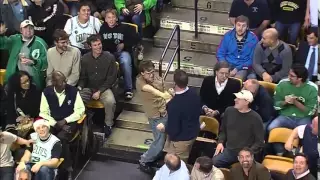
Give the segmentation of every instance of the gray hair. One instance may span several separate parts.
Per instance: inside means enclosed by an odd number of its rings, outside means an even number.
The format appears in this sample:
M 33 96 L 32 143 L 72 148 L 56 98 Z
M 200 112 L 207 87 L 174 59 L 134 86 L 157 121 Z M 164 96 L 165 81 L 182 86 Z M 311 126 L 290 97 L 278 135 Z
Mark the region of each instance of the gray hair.
M 28 176 L 28 180 L 31 180 L 32 176 L 30 172 L 31 171 L 25 170 L 27 169 L 24 169 L 20 170 L 18 174 L 19 174 L 19 178 L 22 173 L 26 173 Z

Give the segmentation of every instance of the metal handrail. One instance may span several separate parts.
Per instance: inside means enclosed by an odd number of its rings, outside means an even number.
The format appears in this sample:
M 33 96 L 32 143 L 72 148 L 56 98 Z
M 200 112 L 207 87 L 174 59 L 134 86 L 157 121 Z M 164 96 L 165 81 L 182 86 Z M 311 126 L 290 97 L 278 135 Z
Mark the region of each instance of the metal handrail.
M 195 24 L 194 23 L 195 26 L 195 38 L 198 38 L 198 0 L 194 0 L 195 15 L 195 20 L 194 18 Z
M 168 41 L 164 50 L 161 56 L 159 63 L 159 76 L 163 78 L 165 80 L 168 73 L 172 65 L 176 55 L 177 55 L 178 67 L 176 68 L 180 69 L 180 26 L 178 25 L 176 25 L 173 30 Z M 170 45 L 172 41 L 174 36 L 177 32 L 177 45 L 173 54 L 171 57 L 165 72 L 163 77 L 162 76 L 162 64 L 165 56 Z

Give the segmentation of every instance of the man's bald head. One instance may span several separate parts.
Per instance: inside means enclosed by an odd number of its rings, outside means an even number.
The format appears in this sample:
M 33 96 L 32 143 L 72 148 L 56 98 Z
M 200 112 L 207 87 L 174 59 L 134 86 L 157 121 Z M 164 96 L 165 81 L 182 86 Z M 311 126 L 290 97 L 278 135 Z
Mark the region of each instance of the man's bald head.
M 179 157 L 180 156 L 176 156 L 178 155 L 168 153 L 165 157 L 165 163 L 169 170 L 174 171 L 176 171 L 180 169 L 181 165 L 181 161 Z
M 262 33 L 265 34 L 269 36 L 271 36 L 269 37 L 277 40 L 279 36 L 278 31 L 274 28 L 271 28 L 267 29 Z
M 62 72 L 58 71 L 54 71 L 52 74 L 52 84 L 57 92 L 61 93 L 65 88 L 66 82 L 66 78 Z
M 266 29 L 263 33 L 262 36 L 262 40 L 261 40 L 264 47 L 275 47 L 273 46 L 277 45 L 279 35 L 277 30 L 274 28 L 268 28 L 270 29 Z

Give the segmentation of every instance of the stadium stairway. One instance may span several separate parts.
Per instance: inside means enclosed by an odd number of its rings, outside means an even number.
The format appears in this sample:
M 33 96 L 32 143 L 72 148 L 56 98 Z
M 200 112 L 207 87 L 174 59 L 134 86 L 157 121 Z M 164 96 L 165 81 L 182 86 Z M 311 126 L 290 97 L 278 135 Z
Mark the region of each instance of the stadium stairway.
M 227 31 L 232 28 L 228 20 L 228 12 L 230 8 L 232 0 L 199 0 L 198 5 L 198 23 L 199 34 L 198 39 L 194 38 L 194 21 L 195 15 L 194 4 L 194 0 L 172 0 L 171 5 L 165 7 L 158 18 L 160 28 L 156 33 L 152 41 L 148 41 L 144 42 L 145 46 L 145 51 L 144 60 L 152 60 L 155 64 L 157 70 L 158 68 L 161 55 L 175 25 L 180 25 L 181 31 L 181 68 L 190 74 L 189 85 L 193 88 L 199 89 L 201 85 L 203 77 L 209 75 L 213 75 L 213 67 L 216 62 L 215 53 L 223 34 Z M 111 136 L 107 139 L 99 150 L 96 156 L 101 156 L 101 159 L 106 157 L 134 163 L 138 162 L 141 154 L 147 150 L 152 141 L 152 135 L 147 118 L 143 111 L 141 99 L 136 93 L 131 101 L 122 101 L 118 104 L 123 108 L 116 120 L 115 127 Z M 164 59 L 163 68 L 164 72 L 167 68 L 169 61 L 177 42 L 175 37 Z M 174 63 L 171 68 L 165 82 L 168 87 L 173 86 L 173 77 L 172 73 L 178 65 Z

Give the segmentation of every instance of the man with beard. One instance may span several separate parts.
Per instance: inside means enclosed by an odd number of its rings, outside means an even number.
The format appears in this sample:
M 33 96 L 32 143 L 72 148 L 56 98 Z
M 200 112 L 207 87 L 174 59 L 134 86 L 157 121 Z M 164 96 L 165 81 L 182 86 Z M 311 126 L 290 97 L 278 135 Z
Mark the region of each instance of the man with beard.
M 0 49 L 8 50 L 10 53 L 8 63 L 6 69 L 5 84 L 9 78 L 16 72 L 20 70 L 28 72 L 32 77 L 34 82 L 39 89 L 44 87 L 44 76 L 43 72 L 47 67 L 47 44 L 41 38 L 34 35 L 34 25 L 32 21 L 28 20 L 24 20 L 20 25 L 20 30 L 21 34 L 16 34 L 9 37 L 3 36 L 7 30 L 5 24 L 0 24 Z
M 255 161 L 253 152 L 250 148 L 244 147 L 238 154 L 238 161 L 240 162 L 230 169 L 231 175 L 231 180 L 247 180 L 245 179 L 252 180 L 269 180 L 271 179 L 271 175 L 268 169 L 261 164 Z
M 262 79 L 263 81 L 276 83 L 287 76 L 293 61 L 292 54 L 291 50 L 288 44 L 278 39 L 278 34 L 277 30 L 273 28 L 269 28 L 263 32 L 262 39 L 260 43 L 258 43 L 254 51 L 253 64 L 253 68 L 256 74 L 259 76 L 258 79 Z
M 47 86 L 52 85 L 51 75 L 54 71 L 58 71 L 62 72 L 67 79 L 67 84 L 71 85 L 72 86 L 76 86 L 79 79 L 80 73 L 80 67 L 81 53 L 78 48 L 73 47 L 68 45 L 69 37 L 67 33 L 64 30 L 60 29 L 56 29 L 53 35 L 54 42 L 56 46 L 49 49 L 47 53 L 48 67 L 46 73 L 47 71 L 47 78 L 46 80 Z
M 239 78 L 243 80 L 250 79 L 255 79 L 256 77 L 252 70 L 252 66 L 253 56 L 254 49 L 258 41 L 257 37 L 249 30 L 249 19 L 242 15 L 235 18 L 235 28 L 232 30 L 226 33 L 220 43 L 216 56 L 218 61 L 227 61 L 232 67 L 230 74 L 231 77 L 235 77 Z
M 109 8 L 106 12 L 105 23 L 101 27 L 99 33 L 103 39 L 102 41 L 103 49 L 104 51 L 108 51 L 113 54 L 114 54 L 119 63 L 124 76 L 124 90 L 125 90 L 124 94 L 126 99 L 128 100 L 132 99 L 133 95 L 132 76 L 132 59 L 130 53 L 132 50 L 132 46 L 137 43 L 137 36 L 135 32 L 129 27 L 125 24 L 118 23 L 117 11 Z

